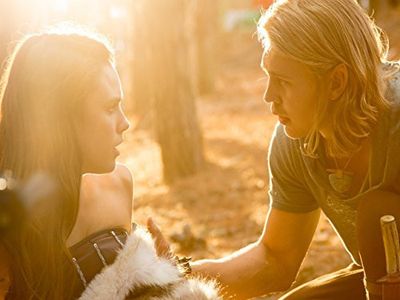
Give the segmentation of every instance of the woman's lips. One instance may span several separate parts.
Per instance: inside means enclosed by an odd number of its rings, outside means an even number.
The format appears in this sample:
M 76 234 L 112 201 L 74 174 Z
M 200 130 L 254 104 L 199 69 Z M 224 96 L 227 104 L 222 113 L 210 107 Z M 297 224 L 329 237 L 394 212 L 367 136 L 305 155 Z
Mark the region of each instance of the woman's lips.
M 113 151 L 114 149 L 114 153 L 116 157 L 120 155 L 120 150 L 119 152 L 118 148 L 122 143 L 123 142 L 122 137 L 119 142 L 115 145 Z

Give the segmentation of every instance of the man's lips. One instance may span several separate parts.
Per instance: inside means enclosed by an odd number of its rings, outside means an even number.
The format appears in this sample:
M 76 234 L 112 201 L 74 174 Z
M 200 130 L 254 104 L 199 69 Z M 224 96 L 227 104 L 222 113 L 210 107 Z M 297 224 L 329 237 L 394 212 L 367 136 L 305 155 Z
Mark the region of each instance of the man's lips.
M 288 123 L 289 123 L 290 119 L 282 116 L 278 116 L 279 122 L 285 125 Z

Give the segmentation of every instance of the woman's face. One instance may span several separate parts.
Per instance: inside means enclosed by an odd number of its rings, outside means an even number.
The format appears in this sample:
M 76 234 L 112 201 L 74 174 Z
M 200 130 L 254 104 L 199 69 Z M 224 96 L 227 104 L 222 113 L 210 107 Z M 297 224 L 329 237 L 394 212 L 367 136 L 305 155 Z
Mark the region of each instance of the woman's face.
M 306 136 L 312 127 L 317 111 L 318 98 L 323 96 L 317 92 L 323 92 L 322 86 L 318 89 L 318 82 L 317 78 L 306 65 L 299 62 L 271 48 L 271 50 L 265 53 L 262 60 L 262 66 L 266 73 L 268 78 L 267 86 L 264 97 L 265 102 L 271 103 L 271 109 L 272 113 L 278 116 L 280 123 L 284 126 L 286 134 L 290 137 L 295 138 L 301 138 Z
M 123 140 L 122 133 L 129 128 L 129 124 L 123 112 L 121 104 L 123 96 L 119 77 L 115 69 L 111 64 L 106 64 L 98 74 L 98 78 L 93 87 L 93 89 L 83 104 L 82 120 L 77 128 L 83 163 L 82 173 L 104 173 L 111 172 L 115 166 L 115 160 L 119 153 L 116 148 Z

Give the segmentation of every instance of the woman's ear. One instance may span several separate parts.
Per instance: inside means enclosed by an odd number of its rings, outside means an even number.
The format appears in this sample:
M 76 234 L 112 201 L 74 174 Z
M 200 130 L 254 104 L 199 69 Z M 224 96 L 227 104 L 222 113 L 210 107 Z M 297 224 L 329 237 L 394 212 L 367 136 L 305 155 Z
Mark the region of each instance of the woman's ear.
M 342 95 L 346 88 L 348 83 L 348 70 L 346 65 L 342 63 L 336 66 L 331 72 L 330 77 L 330 82 L 328 86 L 329 100 L 335 101 L 335 100 L 339 99 L 341 95 Z

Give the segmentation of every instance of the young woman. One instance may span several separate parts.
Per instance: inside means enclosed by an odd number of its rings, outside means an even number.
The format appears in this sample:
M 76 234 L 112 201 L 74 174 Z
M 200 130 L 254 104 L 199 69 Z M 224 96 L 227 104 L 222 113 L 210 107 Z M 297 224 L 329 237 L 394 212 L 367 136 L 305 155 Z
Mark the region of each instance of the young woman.
M 12 176 L 22 185 L 38 172 L 45 173 L 56 185 L 55 191 L 30 212 L 27 220 L 13 237 L 8 238 L 1 246 L 0 269 L 3 276 L 3 293 L 6 288 L 6 299 L 70 299 L 79 297 L 83 291 L 82 299 L 120 299 L 140 297 L 196 299 L 215 299 L 219 297 L 213 284 L 193 279 L 185 280 L 175 261 L 168 258 L 158 257 L 152 241 L 144 230 L 131 228 L 132 194 L 132 178 L 126 167 L 116 164 L 115 160 L 119 153 L 116 147 L 122 142 L 123 132 L 128 129 L 128 122 L 122 110 L 122 91 L 111 48 L 106 40 L 100 36 L 71 29 L 62 31 L 56 29 L 45 33 L 30 35 L 21 41 L 10 58 L 2 80 L 1 99 L 0 144 L 0 171 L 12 171 Z
M 263 15 L 259 24 L 259 31 L 264 50 L 262 66 L 269 78 L 264 100 L 271 104 L 271 111 L 280 118 L 270 143 L 269 155 L 270 197 L 271 205 L 262 235 L 257 242 L 223 259 L 197 262 L 193 270 L 215 276 L 238 298 L 245 298 L 269 292 L 288 289 L 295 279 L 316 228 L 322 210 L 334 226 L 355 263 L 350 267 L 306 284 L 285 295 L 281 299 L 367 299 L 363 282 L 364 272 L 370 299 L 380 299 L 382 287 L 377 281 L 385 275 L 385 262 L 379 225 L 379 217 L 385 214 L 392 214 L 400 221 L 400 161 L 398 153 L 400 146 L 400 63 L 387 61 L 388 44 L 380 30 L 364 12 L 355 0 L 284 0 L 275 2 Z

